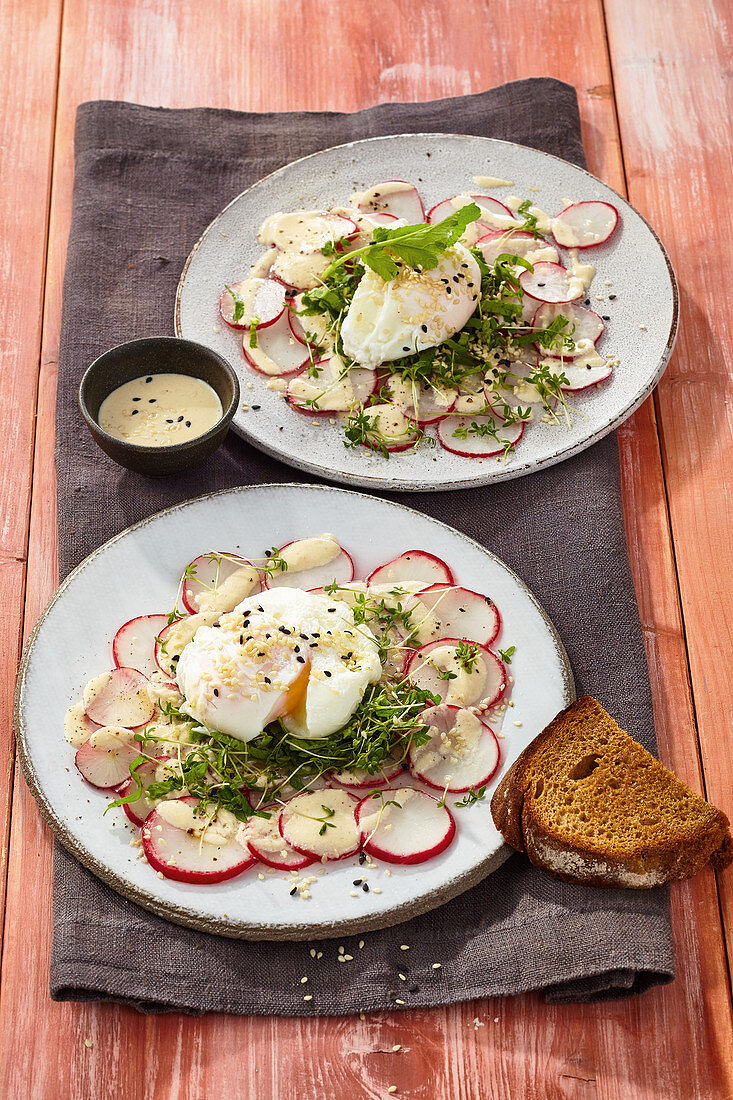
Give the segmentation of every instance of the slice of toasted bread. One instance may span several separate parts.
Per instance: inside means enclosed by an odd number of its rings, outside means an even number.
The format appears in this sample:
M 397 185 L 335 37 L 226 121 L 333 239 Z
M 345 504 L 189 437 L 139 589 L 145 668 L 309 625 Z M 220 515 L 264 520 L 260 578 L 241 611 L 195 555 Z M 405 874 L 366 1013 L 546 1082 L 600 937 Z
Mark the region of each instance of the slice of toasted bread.
M 575 701 L 555 718 L 522 753 L 503 778 L 492 797 L 491 812 L 496 826 L 511 846 L 526 853 L 533 864 L 563 880 L 597 886 L 647 888 L 694 875 L 708 862 L 721 869 L 733 862 L 733 845 L 727 816 L 692 791 L 627 734 L 590 695 Z

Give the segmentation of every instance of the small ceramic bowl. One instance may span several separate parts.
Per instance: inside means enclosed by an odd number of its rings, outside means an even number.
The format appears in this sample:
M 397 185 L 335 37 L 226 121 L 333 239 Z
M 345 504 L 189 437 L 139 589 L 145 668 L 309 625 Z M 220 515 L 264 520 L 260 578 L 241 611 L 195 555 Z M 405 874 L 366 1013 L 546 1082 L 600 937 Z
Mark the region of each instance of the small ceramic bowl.
M 103 451 L 120 465 L 147 476 L 156 477 L 177 473 L 199 463 L 210 456 L 223 442 L 239 402 L 240 388 L 236 373 L 221 355 L 198 343 L 181 338 L 159 336 L 134 340 L 111 348 L 95 360 L 86 371 L 79 387 L 79 406 L 92 436 Z M 201 379 L 213 388 L 221 401 L 223 415 L 209 431 L 193 439 L 168 446 L 144 446 L 115 438 L 101 428 L 98 419 L 100 405 L 112 391 L 124 383 L 144 375 L 176 372 Z

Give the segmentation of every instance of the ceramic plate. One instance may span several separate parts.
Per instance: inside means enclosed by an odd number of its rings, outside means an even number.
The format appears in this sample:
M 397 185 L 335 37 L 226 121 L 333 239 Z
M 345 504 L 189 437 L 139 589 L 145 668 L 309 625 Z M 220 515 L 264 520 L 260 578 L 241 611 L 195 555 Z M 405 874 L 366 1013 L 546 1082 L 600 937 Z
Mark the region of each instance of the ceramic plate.
M 421 547 L 449 561 L 461 585 L 491 594 L 503 616 L 503 630 L 495 646 L 517 646 L 511 667 L 513 706 L 505 723 L 501 772 L 574 695 L 572 676 L 563 646 L 536 599 L 514 573 L 475 542 L 439 522 L 398 505 L 336 488 L 285 484 L 227 490 L 178 505 L 133 526 L 97 550 L 66 579 L 47 608 L 25 650 L 16 696 L 16 730 L 25 775 L 46 819 L 62 843 L 88 868 L 119 892 L 172 921 L 228 936 L 267 939 L 326 937 L 392 925 L 434 907 L 472 886 L 503 862 L 509 853 L 492 823 L 488 797 L 470 807 L 456 809 L 457 838 L 444 854 L 415 867 L 380 866 L 369 872 L 369 884 L 383 891 L 351 897 L 357 858 L 331 864 L 313 886 L 311 899 L 289 896 L 293 880 L 283 872 L 272 872 L 260 881 L 255 868 L 228 882 L 202 887 L 160 878 L 129 844 L 136 833 L 120 808 L 102 817 L 108 798 L 84 783 L 74 765 L 74 750 L 62 739 L 65 708 L 78 699 L 88 678 L 111 666 L 110 641 L 120 625 L 137 614 L 170 610 L 180 574 L 189 560 L 213 547 L 261 557 L 266 547 L 330 529 L 353 554 L 358 577 L 409 548 Z
M 622 197 L 587 172 L 553 156 L 500 140 L 458 135 L 410 134 L 357 141 L 320 152 L 285 166 L 236 197 L 212 223 L 195 246 L 181 275 L 176 302 L 175 334 L 206 344 L 227 358 L 239 373 L 244 401 L 261 409 L 235 413 L 233 428 L 257 448 L 297 468 L 330 480 L 385 490 L 435 491 L 480 485 L 521 476 L 560 461 L 588 447 L 622 423 L 649 394 L 663 372 L 675 341 L 678 310 L 675 277 L 663 246 L 650 226 Z M 323 417 L 308 417 L 287 408 L 279 395 L 266 388 L 267 379 L 244 364 L 240 336 L 219 319 L 218 302 L 224 284 L 241 280 L 263 250 L 255 238 L 261 221 L 274 211 L 326 207 L 346 202 L 352 191 L 397 177 L 417 184 L 426 208 L 458 192 L 479 190 L 501 199 L 511 193 L 531 200 L 552 215 L 572 201 L 605 200 L 618 207 L 622 222 L 608 242 L 585 253 L 598 270 L 589 293 L 593 310 L 609 318 L 601 348 L 621 361 L 610 381 L 587 392 L 569 395 L 576 409 L 571 426 L 532 423 L 509 460 L 464 458 L 424 444 L 418 449 L 385 458 L 362 447 L 346 449 L 341 429 Z M 486 189 L 472 183 L 475 176 L 491 176 L 516 182 L 512 188 Z

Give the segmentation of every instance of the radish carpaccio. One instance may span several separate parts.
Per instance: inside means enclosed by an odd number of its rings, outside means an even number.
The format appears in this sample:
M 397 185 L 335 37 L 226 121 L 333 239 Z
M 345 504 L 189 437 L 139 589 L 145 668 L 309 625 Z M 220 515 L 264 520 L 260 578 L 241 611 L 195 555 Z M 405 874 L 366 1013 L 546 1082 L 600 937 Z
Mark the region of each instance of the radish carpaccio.
M 367 571 L 333 534 L 298 537 L 255 556 L 236 547 L 196 554 L 183 569 L 171 610 L 138 614 L 123 623 L 111 641 L 112 668 L 92 678 L 67 713 L 64 736 L 74 748 L 77 771 L 137 834 L 132 843 L 156 874 L 200 887 L 253 873 L 292 875 L 341 860 L 414 866 L 442 857 L 460 833 L 461 810 L 483 800 L 501 768 L 500 733 L 512 683 L 508 668 L 514 650 L 503 637 L 502 613 L 489 594 L 461 585 L 458 568 L 429 550 L 408 547 Z
M 256 374 L 270 376 L 259 383 L 280 394 L 294 414 L 320 418 L 320 431 L 341 430 L 347 447 L 363 447 L 388 458 L 429 445 L 478 462 L 509 462 L 532 421 L 567 429 L 578 394 L 608 383 L 619 360 L 598 346 L 608 321 L 589 307 L 605 297 L 589 290 L 597 271 L 589 255 L 619 232 L 617 208 L 601 200 L 570 202 L 553 217 L 529 200 L 468 192 L 444 198 L 427 210 L 415 183 L 392 179 L 355 193 L 330 210 L 301 210 L 273 213 L 261 225 L 257 238 L 266 250 L 249 273 L 234 270 L 222 288 L 219 310 L 222 320 L 240 332 L 244 359 Z

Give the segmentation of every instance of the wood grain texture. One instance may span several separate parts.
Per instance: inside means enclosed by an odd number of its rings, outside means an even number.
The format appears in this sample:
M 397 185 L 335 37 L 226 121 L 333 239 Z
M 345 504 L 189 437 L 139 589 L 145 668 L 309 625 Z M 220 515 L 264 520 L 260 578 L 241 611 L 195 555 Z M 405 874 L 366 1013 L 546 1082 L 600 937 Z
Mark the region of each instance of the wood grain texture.
M 678 349 L 657 393 L 666 478 L 707 796 L 733 818 L 733 761 L 725 746 L 730 737 L 733 693 L 733 621 L 729 613 L 733 586 L 731 578 L 731 533 L 733 529 L 733 378 L 730 362 L 733 334 L 729 295 L 714 293 L 717 286 L 728 287 L 733 279 L 733 253 L 728 245 L 713 249 L 700 210 L 714 210 L 714 239 L 729 243 L 733 237 L 733 181 L 730 170 L 733 41 L 733 7 L 725 0 L 695 0 L 688 8 L 683 28 L 667 17 L 663 0 L 634 5 L 618 0 L 607 0 L 608 21 L 631 201 L 655 224 L 669 250 L 680 280 L 681 316 Z M 729 954 L 733 949 L 733 886 L 729 876 L 721 876 L 720 888 L 728 932 Z
M 17 1 L 0 5 L 0 116 L 3 120 L 2 153 L 0 157 L 0 206 L 4 228 L 0 236 L 0 315 L 2 319 L 0 389 L 0 438 L 3 442 L 0 469 L 0 716 L 0 752 L 3 762 L 0 774 L 0 923 L 3 917 L 13 762 L 12 702 L 22 628 L 38 370 L 55 107 L 60 10 L 60 0 L 41 0 L 33 6 Z
M 381 1014 L 366 1019 L 314 1020 L 171 1016 L 146 1018 L 114 1005 L 53 1005 L 47 991 L 50 938 L 50 838 L 19 776 L 16 783 L 0 1003 L 0 1095 L 11 1097 L 147 1097 L 165 1100 L 312 1098 L 382 1098 L 393 1083 L 399 1097 L 476 1099 L 490 1097 L 711 1098 L 732 1095 L 730 1010 L 714 878 L 708 872 L 673 892 L 679 975 L 675 985 L 632 1001 L 590 1006 L 544 1006 L 536 996 L 497 1000 L 433 1011 Z M 422 99 L 478 91 L 508 79 L 554 74 L 577 86 L 590 168 L 620 190 L 624 185 L 601 0 L 467 0 L 459 8 L 448 0 L 384 0 L 378 11 L 340 0 L 261 0 L 236 5 L 214 0 L 204 7 L 192 0 L 66 0 L 51 212 L 25 626 L 28 632 L 55 584 L 55 502 L 52 464 L 53 414 L 64 252 L 70 214 L 75 104 L 87 98 L 119 98 L 170 106 L 212 105 L 243 109 L 354 109 L 387 99 Z M 695 787 L 701 782 L 654 407 L 649 401 L 620 433 L 627 531 L 650 663 L 662 757 Z M 28 878 L 33 880 L 34 906 L 28 907 Z M 573 36 L 556 33 L 571 25 Z

